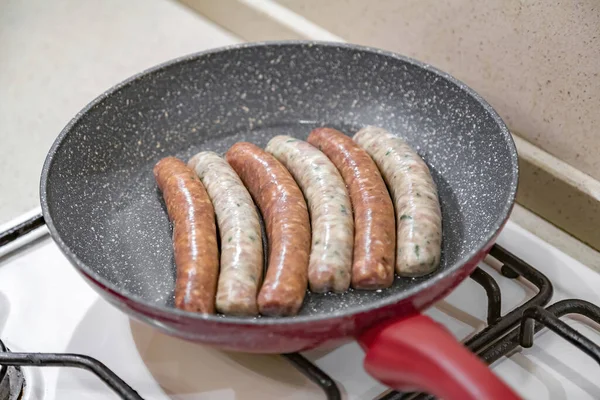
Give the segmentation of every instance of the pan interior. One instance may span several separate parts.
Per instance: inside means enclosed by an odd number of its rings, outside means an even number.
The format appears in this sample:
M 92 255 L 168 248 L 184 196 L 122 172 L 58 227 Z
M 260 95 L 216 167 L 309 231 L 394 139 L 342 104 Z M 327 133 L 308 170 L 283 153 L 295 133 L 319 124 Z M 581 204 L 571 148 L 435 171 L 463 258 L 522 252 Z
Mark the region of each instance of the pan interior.
M 250 141 L 262 147 L 276 134 L 289 134 L 305 140 L 312 127 L 330 126 L 351 134 L 366 124 L 382 126 L 404 137 L 428 163 L 438 187 L 443 216 L 443 250 L 440 270 L 424 278 L 397 278 L 392 288 L 380 291 L 353 291 L 343 294 L 308 294 L 300 314 L 307 315 L 356 310 L 365 304 L 389 296 L 399 300 L 412 288 L 449 269 L 458 268 L 461 258 L 480 249 L 504 217 L 516 187 L 516 160 L 513 147 L 504 126 L 490 110 L 458 84 L 428 69 L 393 55 L 344 46 L 291 43 L 242 47 L 190 57 L 143 74 L 101 97 L 64 130 L 51 151 L 42 175 L 42 203 L 62 246 L 71 254 L 80 268 L 112 289 L 143 302 L 162 307 L 172 307 L 175 275 L 170 224 L 152 174 L 152 167 L 162 156 L 175 155 L 186 160 L 198 151 L 213 150 L 222 154 L 236 141 Z

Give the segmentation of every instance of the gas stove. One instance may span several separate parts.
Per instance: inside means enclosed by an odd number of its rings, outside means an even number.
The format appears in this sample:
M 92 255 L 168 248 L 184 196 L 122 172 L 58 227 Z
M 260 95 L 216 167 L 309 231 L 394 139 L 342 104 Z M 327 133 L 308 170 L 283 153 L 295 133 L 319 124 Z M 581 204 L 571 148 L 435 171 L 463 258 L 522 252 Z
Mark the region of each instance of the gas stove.
M 426 394 L 394 392 L 373 380 L 362 369 L 363 352 L 353 341 L 340 347 L 284 355 L 256 355 L 225 352 L 165 335 L 142 323 L 132 320 L 100 298 L 80 277 L 48 235 L 38 209 L 0 228 L 0 356 L 0 399 L 131 399 L 291 399 L 400 399 L 429 398 Z M 571 258 L 509 220 L 490 254 L 474 273 L 444 300 L 439 302 L 425 313 L 443 324 L 490 365 L 493 370 L 526 399 L 600 399 L 600 385 L 597 379 L 600 373 L 600 308 L 600 275 Z

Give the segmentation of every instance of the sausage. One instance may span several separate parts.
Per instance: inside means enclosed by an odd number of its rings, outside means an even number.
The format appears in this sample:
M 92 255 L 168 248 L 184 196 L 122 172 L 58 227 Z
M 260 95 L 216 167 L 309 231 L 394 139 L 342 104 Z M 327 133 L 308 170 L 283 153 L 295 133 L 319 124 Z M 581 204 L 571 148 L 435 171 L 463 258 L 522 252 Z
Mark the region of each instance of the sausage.
M 341 175 L 326 155 L 307 142 L 284 135 L 280 135 L 272 138 L 264 149 L 275 156 L 290 172 L 300 187 L 308 204 L 312 231 L 312 243 L 308 269 L 308 279 L 311 291 L 319 293 L 330 291 L 343 292 L 349 288 L 351 276 L 354 224 L 349 196 Z
M 399 275 L 412 277 L 425 275 L 435 270 L 439 266 L 441 251 L 441 236 L 442 230 L 441 211 L 436 187 L 426 163 L 422 159 L 413 149 L 400 138 L 379 127 L 367 126 L 355 134 L 354 140 L 368 152 L 377 164 L 392 194 L 395 206 L 397 227 L 397 245 L 396 270 Z
M 215 312 L 215 297 L 219 267 L 218 247 L 216 235 L 215 216 L 212 204 L 204 187 L 194 172 L 182 161 L 173 157 L 168 157 L 160 160 L 155 166 L 153 171 L 156 181 L 165 201 L 168 215 L 173 225 L 173 243 L 176 267 L 175 306 L 183 310 L 211 314 Z
M 249 193 L 236 173 L 224 159 L 214 152 L 206 151 L 197 154 L 188 161 L 188 166 L 196 172 L 207 191 L 215 210 L 221 242 L 220 274 L 218 280 L 216 299 L 216 310 L 224 314 L 246 316 L 258 314 L 256 299 L 259 285 L 262 279 L 263 261 L 263 253 L 260 222 L 255 206 Z
M 305 297 L 307 286 L 307 273 L 310 249 L 311 235 L 308 211 L 303 195 L 293 178 L 285 167 L 271 155 L 253 144 L 245 142 L 239 142 L 232 146 L 226 154 L 226 159 L 239 176 L 249 191 L 260 210 L 266 225 L 266 230 L 269 247 L 268 267 L 264 281 L 257 300 L 260 313 L 269 316 L 291 316 L 297 314 Z
M 343 179 L 348 188 L 354 213 L 355 236 L 354 241 L 354 256 L 352 270 L 352 286 L 357 289 L 368 289 L 372 290 L 390 287 L 394 278 L 395 228 L 393 204 L 384 182 L 377 167 L 368 154 L 347 136 L 341 132 L 330 128 L 318 128 L 311 131 L 307 141 L 326 154 L 340 172 Z

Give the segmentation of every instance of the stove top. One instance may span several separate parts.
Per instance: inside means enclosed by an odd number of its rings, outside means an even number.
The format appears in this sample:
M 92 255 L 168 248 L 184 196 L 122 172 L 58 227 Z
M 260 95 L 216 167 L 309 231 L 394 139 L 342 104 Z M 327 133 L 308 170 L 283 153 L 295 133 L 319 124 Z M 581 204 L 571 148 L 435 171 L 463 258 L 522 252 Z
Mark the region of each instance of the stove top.
M 341 397 L 345 399 L 397 399 L 428 398 L 423 394 L 403 394 L 392 391 L 370 378 L 362 369 L 363 353 L 356 343 L 291 355 L 255 355 L 225 352 L 164 335 L 144 324 L 132 320 L 100 298 L 79 276 L 47 234 L 42 220 L 35 219 L 36 211 L 0 228 L 0 337 L 10 352 L 0 353 L 0 364 L 38 364 L 48 362 L 55 366 L 68 365 L 87 369 L 60 367 L 3 367 L 0 373 L 0 399 L 18 397 L 19 382 L 24 380 L 22 399 L 119 399 L 111 387 L 125 391 L 131 386 L 143 399 L 308 399 Z M 600 399 L 600 384 L 596 378 L 600 372 L 600 324 L 600 309 L 593 304 L 600 304 L 600 275 L 509 221 L 489 256 L 468 280 L 426 313 L 447 327 L 490 364 L 491 368 L 526 399 Z M 14 387 L 8 398 L 3 389 L 6 385 Z M 17 229 L 12 229 L 25 219 L 30 221 Z

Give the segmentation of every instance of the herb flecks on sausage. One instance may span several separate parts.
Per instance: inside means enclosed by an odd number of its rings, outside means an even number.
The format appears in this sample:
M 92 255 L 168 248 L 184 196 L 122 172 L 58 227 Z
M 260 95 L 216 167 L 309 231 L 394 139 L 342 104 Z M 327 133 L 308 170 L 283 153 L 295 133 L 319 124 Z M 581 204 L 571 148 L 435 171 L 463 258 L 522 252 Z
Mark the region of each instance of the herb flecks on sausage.
M 272 137 L 266 147 L 266 151 L 274 155 L 290 172 L 300 187 L 309 206 L 313 242 L 310 257 L 308 276 L 311 292 L 344 292 L 349 288 L 351 276 L 354 224 L 352 216 L 350 199 L 342 177 L 332 162 L 319 150 L 307 142 L 283 135 Z
M 224 314 L 247 316 L 256 315 L 258 311 L 256 300 L 259 282 L 262 278 L 263 262 L 263 251 L 259 218 L 253 200 L 237 174 L 225 160 L 214 152 L 206 151 L 197 154 L 189 160 L 188 165 L 193 168 L 205 187 L 214 206 L 221 239 L 220 271 L 216 297 L 216 310 Z
M 402 276 L 420 276 L 430 273 L 438 267 L 441 253 L 442 227 L 441 214 L 436 185 L 425 162 L 410 146 L 397 136 L 381 128 L 369 126 L 362 129 L 354 136 L 354 140 L 368 152 L 376 163 L 382 174 L 392 194 L 397 218 L 397 243 L 396 272 Z

